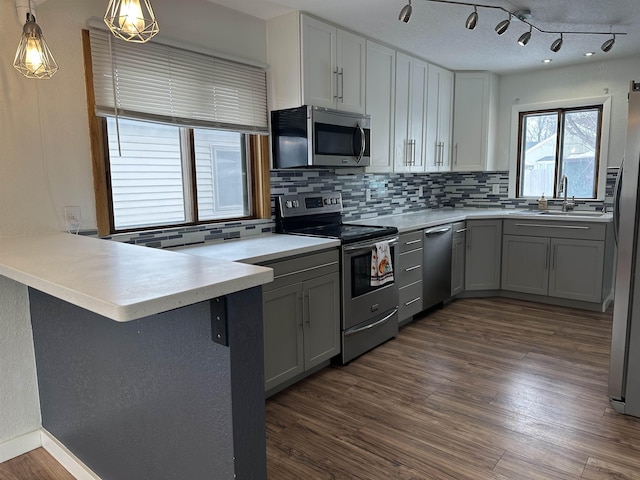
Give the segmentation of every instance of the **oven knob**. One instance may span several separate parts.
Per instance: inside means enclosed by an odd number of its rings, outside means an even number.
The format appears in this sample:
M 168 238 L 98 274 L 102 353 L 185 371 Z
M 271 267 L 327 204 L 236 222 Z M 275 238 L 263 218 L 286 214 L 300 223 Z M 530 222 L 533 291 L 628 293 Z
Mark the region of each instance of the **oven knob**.
M 292 208 L 293 206 L 293 202 L 291 201 L 286 201 L 285 203 L 285 207 L 288 208 Z
M 325 198 L 324 200 L 324 204 L 326 205 L 330 205 L 331 203 L 331 199 L 329 198 Z
M 337 204 L 339 203 L 337 198 L 333 198 L 332 201 L 333 204 Z
M 299 201 L 295 200 L 293 202 L 293 207 L 298 208 L 300 206 Z

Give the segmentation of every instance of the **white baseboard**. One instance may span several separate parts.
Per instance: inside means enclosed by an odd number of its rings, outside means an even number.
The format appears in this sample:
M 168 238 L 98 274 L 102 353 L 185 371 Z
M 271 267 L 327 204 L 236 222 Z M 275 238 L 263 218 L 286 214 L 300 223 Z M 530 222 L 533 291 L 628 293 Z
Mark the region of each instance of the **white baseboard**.
M 4 462 L 21 455 L 37 448 L 41 446 L 41 434 L 39 429 L 11 440 L 1 443 L 0 444 L 0 463 Z
M 38 433 L 40 434 L 42 447 L 46 450 L 70 473 L 78 480 L 102 480 L 94 473 L 80 460 L 72 453 L 60 442 L 56 438 L 43 428 Z

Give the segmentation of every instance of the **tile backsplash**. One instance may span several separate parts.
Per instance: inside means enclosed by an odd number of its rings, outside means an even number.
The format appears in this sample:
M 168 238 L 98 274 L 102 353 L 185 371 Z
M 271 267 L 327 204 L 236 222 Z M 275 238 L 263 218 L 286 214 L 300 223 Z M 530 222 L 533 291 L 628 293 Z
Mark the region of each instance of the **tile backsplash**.
M 394 215 L 432 208 L 527 208 L 536 206 L 536 202 L 529 200 L 514 200 L 508 198 L 509 173 L 505 171 L 489 172 L 468 172 L 368 174 L 364 173 L 345 174 L 340 171 L 299 169 L 301 170 L 271 170 L 271 197 L 282 194 L 315 193 L 338 191 L 342 193 L 345 221 L 351 221 L 387 215 Z M 275 204 L 272 199 L 272 219 L 247 221 L 121 234 L 105 237 L 113 240 L 162 248 L 214 241 L 242 238 L 274 231 Z M 601 210 L 604 204 L 610 210 L 613 205 L 613 192 L 618 169 L 612 167 L 608 172 L 605 202 L 577 201 L 577 208 L 583 210 Z M 549 206 L 559 208 L 562 201 L 549 199 Z M 498 192 L 493 194 L 495 184 Z

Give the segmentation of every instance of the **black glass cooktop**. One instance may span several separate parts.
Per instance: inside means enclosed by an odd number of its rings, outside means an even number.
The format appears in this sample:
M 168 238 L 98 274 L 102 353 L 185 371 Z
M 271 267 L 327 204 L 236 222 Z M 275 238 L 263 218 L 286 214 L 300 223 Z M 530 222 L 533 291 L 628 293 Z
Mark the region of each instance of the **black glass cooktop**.
M 399 231 L 394 227 L 368 226 L 349 224 L 324 224 L 326 225 L 313 226 L 291 230 L 285 233 L 293 233 L 303 235 L 318 236 L 326 238 L 336 238 L 341 240 L 345 244 L 368 240 L 395 234 Z

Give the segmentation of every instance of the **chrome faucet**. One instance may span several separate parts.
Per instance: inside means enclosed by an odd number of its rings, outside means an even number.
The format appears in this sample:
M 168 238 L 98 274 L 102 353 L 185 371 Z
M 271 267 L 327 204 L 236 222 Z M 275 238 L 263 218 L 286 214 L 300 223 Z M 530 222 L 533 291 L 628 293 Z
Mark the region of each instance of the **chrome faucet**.
M 567 201 L 568 183 L 568 178 L 564 174 L 561 179 L 561 182 L 559 186 L 559 193 L 563 193 L 563 197 L 562 210 L 563 212 L 567 212 L 573 210 L 575 206 L 575 197 L 572 197 L 572 201 Z

